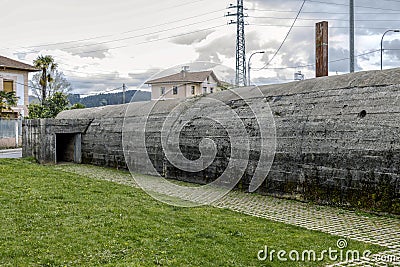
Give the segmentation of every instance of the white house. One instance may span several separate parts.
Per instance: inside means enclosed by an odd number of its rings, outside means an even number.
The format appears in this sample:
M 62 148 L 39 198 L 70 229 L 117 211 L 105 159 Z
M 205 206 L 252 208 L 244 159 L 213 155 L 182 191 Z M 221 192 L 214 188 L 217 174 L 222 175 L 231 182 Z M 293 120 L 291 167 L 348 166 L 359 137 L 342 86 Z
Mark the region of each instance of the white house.
M 220 82 L 212 70 L 203 71 L 197 72 L 190 72 L 186 68 L 178 73 L 148 81 L 145 83 L 151 85 L 151 97 L 153 100 L 162 99 L 187 98 L 192 97 L 197 95 L 213 93 L 221 90 Z
M 29 103 L 28 90 L 28 76 L 29 72 L 34 72 L 39 71 L 35 67 L 6 57 L 0 56 L 0 91 L 7 91 L 5 92 L 15 91 L 18 98 L 18 106 L 14 108 L 11 112 L 10 116 L 14 117 L 17 116 L 26 116 L 28 112 L 27 107 Z

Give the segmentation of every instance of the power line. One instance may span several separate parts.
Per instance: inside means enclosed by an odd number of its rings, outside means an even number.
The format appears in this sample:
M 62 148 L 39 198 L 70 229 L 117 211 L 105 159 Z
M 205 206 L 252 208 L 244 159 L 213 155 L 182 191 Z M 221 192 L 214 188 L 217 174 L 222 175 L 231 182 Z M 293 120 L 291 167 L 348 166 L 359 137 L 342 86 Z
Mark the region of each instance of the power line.
M 211 27 L 204 29 L 199 30 L 190 32 L 162 38 L 154 39 L 156 40 L 151 40 L 139 43 L 137 43 L 134 45 L 138 45 L 145 44 L 155 42 L 168 39 L 175 38 L 188 35 L 200 32 L 227 26 L 226 25 L 225 23 L 224 25 L 222 25 Z M 87 51 L 84 53 L 91 53 L 99 51 L 103 51 L 108 50 L 113 48 L 107 48 L 109 49 L 104 49 L 91 51 Z M 71 75 L 67 75 L 70 76 L 78 78 L 82 78 L 80 77 Z M 108 72 L 103 74 L 98 74 L 101 75 L 108 75 Z M 93 73 L 88 73 L 82 72 L 81 73 L 87 74 L 91 74 Z M 71 72 L 75 72 L 79 73 L 78 71 L 73 71 Z M 113 74 L 114 73 L 109 73 L 109 74 Z M 157 70 L 159 69 L 155 69 L 153 70 Z M 148 70 L 150 69 L 145 69 Z M 124 47 L 126 47 L 125 45 Z M 117 48 L 119 48 L 118 46 Z
M 79 45 L 77 46 L 66 47 L 58 48 L 62 50 L 71 49 L 75 49 L 85 47 L 93 46 L 110 43 L 123 41 L 143 37 L 150 36 L 156 34 L 174 30 L 182 28 L 186 28 L 186 27 L 203 23 L 219 19 L 221 19 L 221 17 L 216 17 L 218 18 L 214 18 L 198 22 L 196 22 L 184 25 L 166 29 L 138 35 L 127 37 L 116 39 L 90 44 Z M 41 51 L 42 50 L 31 50 L 28 52 L 33 53 L 37 53 Z M 83 52 L 80 53 L 88 53 L 101 51 L 103 50 L 96 50 L 95 51 Z M 122 48 L 127 46 L 120 46 L 116 48 Z
M 265 69 L 272 70 L 278 70 L 293 69 L 304 68 L 308 67 L 312 67 L 316 65 L 314 62 L 314 64 L 310 64 L 294 66 L 282 67 L 268 68 L 270 67 L 264 68 L 253 69 L 253 70 L 258 71 Z M 375 50 L 360 54 L 355 56 L 356 57 L 360 57 L 371 54 L 375 53 L 380 52 L 380 48 L 379 50 Z M 349 58 L 351 57 L 345 57 L 347 58 L 343 58 L 329 61 L 328 63 L 333 63 L 342 61 L 351 59 Z M 390 49 L 386 49 L 384 50 L 388 50 Z M 398 50 L 400 50 L 399 48 Z
M 395 11 L 400 12 L 400 10 L 392 9 L 382 8 L 369 6 L 365 6 L 355 5 L 354 7 L 360 8 L 373 9 L 380 10 L 391 11 Z M 342 6 L 346 6 L 349 7 L 349 4 L 345 4 L 337 3 L 328 2 L 313 0 L 305 0 L 308 2 L 318 3 L 332 5 Z
M 303 2 L 297 14 L 297 15 L 292 24 L 284 39 L 275 53 L 270 60 L 266 63 L 262 69 L 266 68 L 273 60 L 277 55 L 282 47 L 286 41 L 296 22 L 301 13 L 304 6 L 306 2 L 306 0 L 303 0 Z
M 349 21 L 348 19 L 330 18 L 329 19 L 325 18 L 322 19 L 318 18 L 297 18 L 297 20 L 314 21 L 326 20 L 333 21 L 344 21 L 348 22 Z M 283 20 L 296 19 L 293 17 L 273 17 L 265 16 L 261 17 L 255 16 L 250 16 L 250 18 L 261 19 L 274 19 Z M 370 22 L 383 21 L 400 21 L 400 19 L 373 19 L 375 20 L 367 19 L 355 19 L 355 21 L 366 21 Z
M 16 81 L 12 81 L 15 83 L 20 85 L 27 86 L 29 88 L 37 89 L 38 90 L 42 90 L 42 88 L 37 88 L 39 87 L 32 86 L 28 84 L 20 83 Z
M 213 29 L 224 27 L 227 25 L 225 24 L 221 25 L 220 25 L 207 28 L 194 31 L 180 34 L 175 35 L 156 39 L 138 43 L 137 43 L 133 45 L 138 45 L 150 43 L 168 39 L 175 38 L 183 36 L 185 36 L 196 33 Z M 114 47 L 103 49 L 87 51 L 79 53 L 76 54 L 94 53 L 92 52 L 106 51 L 114 49 L 122 48 L 123 47 L 128 47 L 126 46 L 120 46 L 118 47 Z M 79 73 L 90 74 L 95 74 L 93 73 L 81 72 L 67 69 L 67 71 L 75 72 Z M 114 73 L 103 73 L 101 74 L 98 75 L 105 75 L 112 74 Z M 67 75 L 70 76 L 74 77 L 73 75 Z M 79 78 L 81 77 L 76 76 L 75 77 Z M 148 70 L 150 69 L 145 69 Z
M 264 69 L 275 70 L 296 69 L 302 68 L 311 67 L 315 66 L 315 64 L 314 64 L 308 64 L 304 65 L 299 65 L 295 66 L 281 67 L 270 68 L 268 67 Z M 364 56 L 366 55 L 375 53 L 381 51 L 379 50 L 374 50 L 364 53 L 360 54 L 355 57 L 359 57 Z M 99 92 L 102 93 L 106 93 L 122 89 L 122 87 L 118 87 L 116 88 L 110 89 L 106 89 L 105 91 Z M 333 63 L 342 61 L 347 60 L 349 60 L 349 57 L 345 57 L 347 58 L 343 58 L 329 61 L 328 63 Z M 28 87 L 37 89 L 41 90 L 41 88 L 39 88 L 31 86 L 28 85 Z M 87 95 L 95 95 L 100 93 L 98 92 L 96 93 L 90 93 Z M 400 50 L 400 49 L 384 49 L 387 50 L 392 50 L 396 51 Z M 255 69 L 253 70 L 259 71 L 263 69 L 261 68 L 259 69 Z M 92 81 L 87 83 L 91 83 L 92 85 Z M 19 83 L 19 84 L 24 85 L 24 84 Z
M 400 3 L 400 1 L 398 0 L 382 0 L 380 1 L 391 2 L 395 2 Z
M 190 32 L 180 34 L 172 36 L 165 37 L 152 40 L 147 41 L 134 44 L 132 45 L 139 45 L 144 44 L 161 41 L 161 40 L 165 40 L 173 38 L 175 38 L 188 35 L 195 33 L 196 33 L 213 29 L 224 27 L 227 25 L 225 24 L 221 25 L 220 25 L 207 28 Z
M 323 14 L 342 15 L 348 15 L 348 12 L 339 12 L 319 11 L 302 11 L 303 14 Z M 247 9 L 250 10 L 263 12 L 267 12 L 286 13 L 296 13 L 299 11 L 291 10 L 282 10 L 262 9 Z M 356 15 L 396 15 L 400 14 L 400 12 L 395 13 L 391 13 L 373 12 L 355 12 Z
M 65 68 L 62 68 L 62 71 L 64 71 L 76 73 L 86 74 L 95 76 L 99 76 L 112 75 L 118 73 L 118 71 L 110 72 L 96 73 L 98 72 L 86 72 L 73 70 Z M 147 69 L 128 69 L 131 71 L 158 71 L 161 69 L 159 68 L 151 68 Z M 68 75 L 71 76 L 80 78 L 80 76 L 78 76 Z M 97 78 L 95 77 L 90 77 L 93 78 Z
M 134 45 L 138 45 L 150 43 L 173 38 L 189 35 L 191 34 L 209 30 L 218 28 L 226 26 L 226 24 L 222 24 L 224 25 L 220 25 L 207 28 L 190 32 L 179 34 L 162 38 L 155 39 L 130 45 L 126 45 L 101 49 L 87 51 L 76 53 L 73 54 L 75 55 L 79 55 L 92 53 L 96 52 L 107 51 L 122 48 L 128 47 Z M 37 52 L 41 52 L 39 51 L 32 51 L 32 53 Z M 60 50 L 64 49 L 66 48 L 62 48 Z
M 35 48 L 51 46 L 67 44 L 86 41 L 104 38 L 119 35 L 130 33 L 147 29 L 155 28 L 160 26 L 164 26 L 166 25 L 193 19 L 194 18 L 200 17 L 211 14 L 219 12 L 221 12 L 225 9 L 218 9 L 220 10 L 216 10 L 185 18 L 158 24 L 150 26 L 138 28 L 136 29 L 123 32 L 116 34 L 98 36 L 87 38 L 80 39 L 61 42 L 57 42 L 48 44 L 36 45 L 31 46 L 27 46 L 17 47 L 24 49 Z M 191 25 L 197 24 L 208 21 L 218 19 L 216 18 L 212 18 L 214 19 L 209 19 L 204 21 L 185 25 L 178 27 L 181 28 Z M 153 34 L 165 31 L 169 31 L 169 29 L 161 31 L 160 31 L 153 33 Z M 1 50 L 11 49 L 15 49 L 13 48 L 1 48 Z M 93 44 L 88 44 L 87 46 L 93 45 L 97 45 L 100 43 L 97 43 Z M 32 54 L 34 52 L 39 52 L 31 50 Z M 72 47 L 70 48 L 75 48 L 76 46 Z M 65 48 L 63 49 L 68 49 L 69 47 Z M 144 36 L 140 36 L 138 37 L 142 37 Z M 117 40 L 119 39 L 114 39 Z
M 252 26 L 269 27 L 284 27 L 289 28 L 292 26 L 288 25 L 269 24 L 263 24 L 251 23 L 248 25 Z M 355 26 L 355 29 L 374 30 L 384 30 L 388 28 L 369 27 L 359 27 Z M 315 25 L 296 25 L 292 27 L 295 28 L 315 28 Z M 344 26 L 329 26 L 329 28 L 334 29 L 348 29 L 348 27 Z

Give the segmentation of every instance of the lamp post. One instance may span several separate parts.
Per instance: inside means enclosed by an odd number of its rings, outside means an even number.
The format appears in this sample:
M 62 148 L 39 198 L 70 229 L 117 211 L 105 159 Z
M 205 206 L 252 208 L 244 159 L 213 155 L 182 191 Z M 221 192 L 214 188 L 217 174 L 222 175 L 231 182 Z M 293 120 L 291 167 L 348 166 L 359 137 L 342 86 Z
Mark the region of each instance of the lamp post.
M 251 75 L 250 77 L 251 62 L 250 62 L 253 55 L 258 54 L 263 54 L 266 52 L 264 51 L 258 51 L 253 53 L 252 53 L 249 58 L 248 63 L 248 86 L 251 86 L 251 81 L 250 79 Z
M 400 30 L 396 30 L 398 29 L 394 30 L 388 30 L 385 32 L 384 33 L 381 39 L 381 50 L 380 48 L 381 56 L 381 71 L 383 68 L 383 41 L 384 37 L 388 32 L 392 32 L 399 33 L 400 31 Z

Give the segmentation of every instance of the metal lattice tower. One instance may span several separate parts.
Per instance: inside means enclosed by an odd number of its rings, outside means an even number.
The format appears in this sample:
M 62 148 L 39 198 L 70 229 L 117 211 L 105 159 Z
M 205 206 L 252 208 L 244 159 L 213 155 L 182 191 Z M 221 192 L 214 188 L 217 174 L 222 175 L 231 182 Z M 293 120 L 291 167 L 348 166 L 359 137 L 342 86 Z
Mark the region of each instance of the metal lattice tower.
M 237 5 L 235 6 L 231 4 L 228 9 L 233 9 L 233 8 L 237 9 L 236 13 L 232 13 L 228 12 L 227 16 L 237 16 L 237 21 L 230 20 L 229 24 L 237 24 L 237 29 L 236 52 L 236 86 L 247 86 L 246 61 L 245 38 L 245 17 L 247 17 L 244 12 L 243 0 L 237 0 Z

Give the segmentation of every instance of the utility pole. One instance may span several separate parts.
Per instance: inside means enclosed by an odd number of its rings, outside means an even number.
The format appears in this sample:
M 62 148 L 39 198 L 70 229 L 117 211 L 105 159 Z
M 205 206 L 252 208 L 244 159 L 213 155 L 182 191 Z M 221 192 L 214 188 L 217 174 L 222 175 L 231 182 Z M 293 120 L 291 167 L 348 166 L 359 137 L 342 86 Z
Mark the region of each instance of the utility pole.
M 354 26 L 354 0 L 350 0 L 350 21 L 350 37 L 349 35 L 350 43 L 350 71 L 352 74 L 355 70 L 355 65 L 354 38 L 355 33 Z
M 236 86 L 247 86 L 247 80 L 246 69 L 247 67 L 246 62 L 245 39 L 245 23 L 244 18 L 248 16 L 244 14 L 244 9 L 243 0 L 238 0 L 235 7 L 232 3 L 227 9 L 236 9 L 236 13 L 232 13 L 228 12 L 225 16 L 236 16 L 236 21 L 232 20 L 228 24 L 237 24 L 237 30 L 236 51 Z
M 328 41 L 329 43 L 328 36 L 328 23 L 327 21 L 323 21 L 316 24 L 316 77 L 319 77 L 328 76 Z
M 122 100 L 122 104 L 125 104 L 126 98 L 126 86 L 127 85 L 123 84 L 122 89 L 123 89 Z

